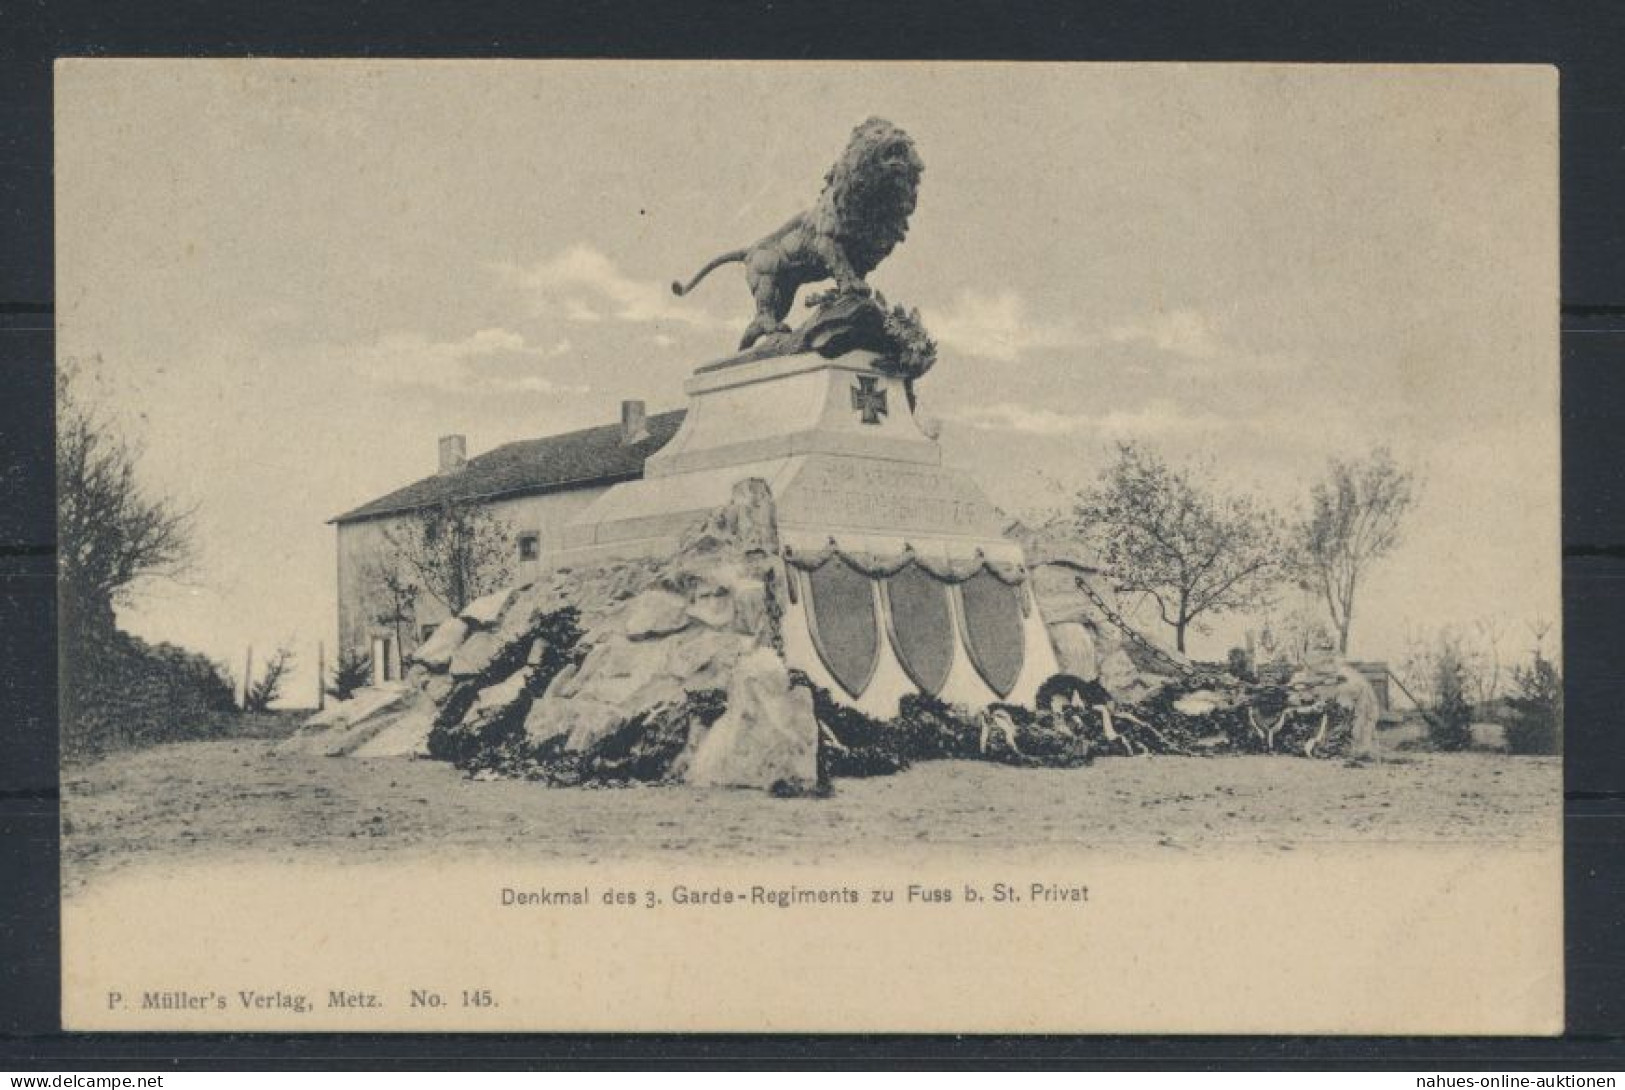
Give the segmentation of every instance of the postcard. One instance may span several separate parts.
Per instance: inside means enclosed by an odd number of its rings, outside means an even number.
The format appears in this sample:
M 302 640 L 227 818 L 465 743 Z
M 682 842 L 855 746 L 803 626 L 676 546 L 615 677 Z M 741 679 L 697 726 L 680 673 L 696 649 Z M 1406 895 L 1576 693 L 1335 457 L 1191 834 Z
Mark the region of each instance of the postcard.
M 1492 66 L 78 59 L 58 63 L 56 101 L 64 1025 L 111 1031 L 716 1031 L 1560 1034 L 1563 1024 L 1557 77 L 1549 66 Z

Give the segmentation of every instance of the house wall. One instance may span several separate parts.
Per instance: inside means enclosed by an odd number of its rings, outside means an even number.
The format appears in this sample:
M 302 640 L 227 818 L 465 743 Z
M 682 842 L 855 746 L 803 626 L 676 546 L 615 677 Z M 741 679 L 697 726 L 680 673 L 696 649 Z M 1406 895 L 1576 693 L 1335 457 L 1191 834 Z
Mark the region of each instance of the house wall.
M 389 607 L 373 573 L 386 551 L 386 531 L 403 523 L 402 517 L 385 517 L 336 525 L 339 648 L 367 655 L 374 635 L 393 635 L 393 628 L 376 620 Z M 563 526 L 607 489 L 607 484 L 537 495 L 498 500 L 486 505 L 491 514 L 509 525 L 512 541 L 509 562 L 515 584 L 531 581 L 550 565 L 552 555 L 559 550 Z M 420 594 L 410 631 L 402 632 L 401 654 L 409 651 L 418 644 L 423 626 L 437 624 L 447 618 L 446 607 L 426 594 Z M 536 561 L 520 562 L 518 537 L 526 532 L 539 535 L 540 555 Z

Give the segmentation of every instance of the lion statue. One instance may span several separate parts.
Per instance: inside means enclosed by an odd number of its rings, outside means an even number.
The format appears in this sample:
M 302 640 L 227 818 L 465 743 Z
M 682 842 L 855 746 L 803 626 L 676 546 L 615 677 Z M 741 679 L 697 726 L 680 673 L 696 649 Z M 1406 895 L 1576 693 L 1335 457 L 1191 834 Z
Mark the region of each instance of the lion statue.
M 887 120 L 873 117 L 856 127 L 841 158 L 828 170 L 817 203 L 753 245 L 719 255 L 702 267 L 687 284 L 673 281 L 672 290 L 679 298 L 690 292 L 713 270 L 731 262 L 743 262 L 757 313 L 742 337 L 740 350 L 747 349 L 766 334 L 790 331 L 785 321 L 800 286 L 833 278 L 837 292 L 870 293 L 864 278 L 905 238 L 909 216 L 914 212 L 923 165 L 910 136 Z

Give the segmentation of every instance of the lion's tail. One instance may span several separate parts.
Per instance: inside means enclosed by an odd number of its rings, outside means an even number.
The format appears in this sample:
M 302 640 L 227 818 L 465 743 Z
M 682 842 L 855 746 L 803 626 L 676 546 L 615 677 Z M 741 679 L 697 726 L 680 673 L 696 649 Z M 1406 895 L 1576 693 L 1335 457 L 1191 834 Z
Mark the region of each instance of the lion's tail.
M 747 254 L 747 249 L 737 249 L 720 255 L 713 259 L 700 269 L 686 285 L 679 281 L 672 281 L 671 288 L 674 295 L 681 297 L 692 291 L 710 272 L 725 264 L 744 260 Z

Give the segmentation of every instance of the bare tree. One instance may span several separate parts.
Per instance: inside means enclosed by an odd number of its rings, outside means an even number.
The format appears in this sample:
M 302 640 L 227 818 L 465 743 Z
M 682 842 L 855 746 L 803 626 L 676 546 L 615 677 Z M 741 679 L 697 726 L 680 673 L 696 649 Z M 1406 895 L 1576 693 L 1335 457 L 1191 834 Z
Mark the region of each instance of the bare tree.
M 1536 654 L 1543 654 L 1543 645 L 1545 637 L 1549 634 L 1554 626 L 1553 622 L 1543 616 L 1537 615 L 1533 620 L 1525 623 L 1525 627 L 1534 642 L 1534 649 Z
M 511 528 L 478 503 L 448 501 L 416 510 L 385 531 L 384 536 L 389 552 L 389 565 L 403 583 L 411 583 L 442 603 L 453 614 L 460 612 L 470 601 L 501 588 L 513 577 L 510 563 L 514 542 Z
M 1327 640 L 1327 627 L 1319 609 L 1318 600 L 1302 587 L 1283 595 L 1281 599 L 1272 603 L 1258 637 L 1259 649 L 1267 661 L 1277 661 L 1300 665 L 1310 661 Z
M 1403 653 L 1389 668 L 1404 694 L 1425 712 L 1437 713 L 1450 694 L 1441 687 L 1447 681 L 1457 686 L 1473 714 L 1493 718 L 1502 710 L 1496 707 L 1509 680 L 1514 688 L 1521 683 L 1517 665 L 1508 670 L 1504 645 L 1507 628 L 1505 618 L 1486 615 L 1467 625 L 1446 625 L 1436 628 L 1406 626 Z M 1536 658 L 1540 654 L 1537 639 Z
M 82 369 L 70 363 L 59 369 L 57 381 L 58 416 L 56 446 L 58 501 L 57 549 L 63 629 L 68 637 L 113 630 L 115 605 L 126 603 L 143 580 L 183 575 L 195 558 L 193 512 L 143 488 L 138 471 L 141 450 L 120 436 L 114 426 L 83 394 L 85 379 Z
M 1136 443 L 1121 443 L 1114 463 L 1102 472 L 1099 484 L 1081 495 L 1075 512 L 1080 528 L 1105 563 L 1120 594 L 1140 594 L 1154 603 L 1161 619 L 1174 630 L 1176 647 L 1184 653 L 1188 628 L 1201 617 L 1260 606 L 1269 599 L 1284 556 L 1279 521 L 1273 513 L 1251 497 L 1223 492 L 1200 469 L 1172 467 L 1154 452 Z
M 1398 679 L 1407 694 L 1422 708 L 1436 708 L 1445 697 L 1440 688 L 1442 680 L 1448 677 L 1458 683 L 1463 695 L 1473 704 L 1478 703 L 1477 696 L 1488 685 L 1484 670 L 1488 663 L 1476 638 L 1476 626 L 1444 625 L 1436 628 L 1406 626 L 1403 651 L 1398 662 L 1390 664 L 1391 674 Z
M 1505 637 L 1506 627 L 1504 619 L 1494 615 L 1483 615 L 1471 624 L 1469 641 L 1466 651 L 1466 664 L 1475 706 L 1482 708 L 1489 706 L 1501 695 L 1503 667 L 1502 643 Z
M 407 626 L 414 622 L 416 615 L 415 608 L 420 588 L 408 577 L 406 566 L 396 554 L 374 562 L 367 574 L 383 607 L 373 616 L 376 622 L 390 627 L 395 635 L 396 646 L 404 653 L 408 646 L 404 639 Z
M 282 690 L 294 663 L 294 655 L 290 648 L 284 645 L 278 647 L 267 660 L 259 680 L 245 679 L 245 687 L 243 710 L 247 712 L 263 712 L 269 709 L 270 705 L 282 695 Z
M 1320 595 L 1337 632 L 1339 653 L 1347 654 L 1357 592 L 1371 566 L 1399 545 L 1401 527 L 1416 498 L 1415 472 L 1400 466 L 1387 448 L 1378 448 L 1360 461 L 1330 460 L 1325 477 L 1311 488 L 1310 510 L 1297 529 L 1297 558 L 1302 579 Z
M 1424 627 L 1414 627 L 1407 623 L 1404 639 L 1404 648 L 1398 661 L 1390 664 L 1390 672 L 1396 678 L 1405 694 L 1420 708 L 1433 703 L 1436 696 L 1434 688 L 1438 678 L 1437 667 L 1441 648 L 1448 638 L 1448 630 L 1434 630 Z

